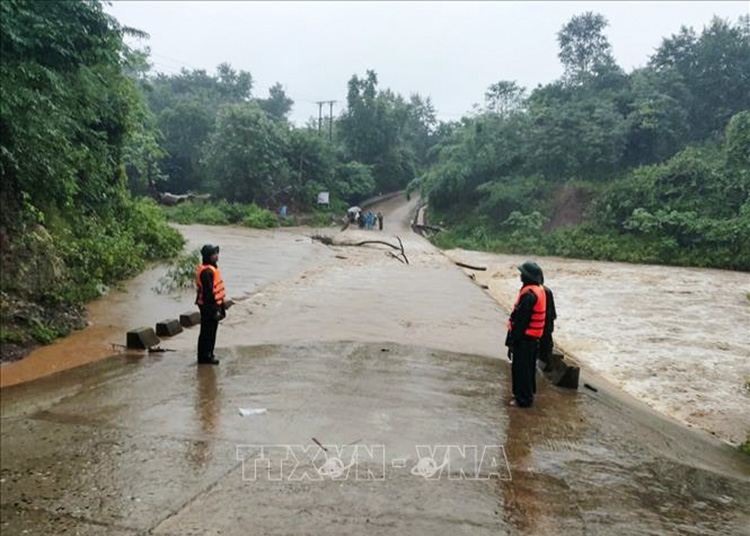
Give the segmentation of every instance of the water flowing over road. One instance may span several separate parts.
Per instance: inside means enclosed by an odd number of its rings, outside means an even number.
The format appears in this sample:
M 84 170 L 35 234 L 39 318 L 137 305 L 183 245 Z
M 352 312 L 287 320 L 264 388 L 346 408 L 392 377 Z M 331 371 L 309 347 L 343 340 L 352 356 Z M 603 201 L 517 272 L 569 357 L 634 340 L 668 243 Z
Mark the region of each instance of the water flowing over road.
M 160 354 L 120 354 L 54 374 L 9 387 L 1 391 L 0 509 L 4 534 L 36 533 L 205 535 L 286 534 L 747 534 L 750 523 L 750 459 L 715 438 L 685 428 L 614 389 L 565 391 L 541 381 L 533 409 L 509 409 L 509 367 L 503 349 L 505 310 L 445 256 L 408 228 L 417 200 L 392 199 L 377 207 L 385 213 L 385 231 L 326 231 L 341 242 L 402 237 L 409 265 L 394 259 L 385 246 L 326 246 L 310 239 L 308 230 L 259 231 L 191 226 L 181 228 L 192 246 L 207 242 L 220 243 L 229 294 L 239 299 L 218 331 L 219 367 L 198 367 L 195 363 L 196 327 L 162 343 L 176 352 Z M 149 324 L 190 307 L 190 293 L 169 299 L 149 292 L 160 272 L 155 270 L 94 306 L 91 328 L 76 335 L 95 339 L 99 326 L 109 326 L 108 336 L 122 337 L 122 324 Z M 83 347 L 64 341 L 48 349 L 81 354 Z M 239 409 L 267 410 L 257 415 L 241 416 Z

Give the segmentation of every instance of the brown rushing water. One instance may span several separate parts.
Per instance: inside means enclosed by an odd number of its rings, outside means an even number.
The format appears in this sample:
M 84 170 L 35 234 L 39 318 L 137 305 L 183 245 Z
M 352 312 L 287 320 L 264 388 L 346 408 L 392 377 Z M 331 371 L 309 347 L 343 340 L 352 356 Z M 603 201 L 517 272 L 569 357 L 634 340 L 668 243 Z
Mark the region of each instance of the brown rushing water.
M 414 207 L 396 199 L 381 206 L 386 213 L 386 232 L 347 231 L 336 238 L 349 241 L 401 234 L 411 265 L 399 263 L 380 247 L 325 247 L 300 238 L 299 230 L 270 235 L 243 230 L 187 229 L 198 243 L 209 240 L 222 244 L 222 264 L 231 294 L 252 293 L 237 304 L 218 330 L 220 367 L 195 366 L 195 328 L 163 343 L 176 353 L 118 355 L 1 391 L 0 505 L 4 532 L 112 534 L 342 534 L 668 534 L 723 535 L 746 534 L 750 521 L 750 460 L 716 440 L 685 428 L 598 384 L 599 392 L 561 390 L 540 381 L 536 403 L 531 410 L 508 409 L 509 367 L 502 353 L 504 310 L 443 255 L 403 225 Z M 312 444 L 313 437 L 329 445 L 382 445 L 386 454 L 383 480 L 246 481 L 239 452 L 257 457 L 259 451 L 242 445 Z M 432 481 L 413 475 L 418 445 L 503 446 L 512 479 L 466 480 L 461 457 L 450 456 L 448 468 Z M 238 234 L 233 247 L 245 249 L 238 255 L 216 237 L 228 231 Z M 267 408 L 265 415 L 240 418 L 238 408 Z M 320 451 L 314 446 L 300 466 L 310 469 Z M 502 458 L 495 468 L 506 475 Z M 363 467 L 377 469 L 372 459 Z
M 595 371 L 636 398 L 690 426 L 696 426 L 735 444 L 745 441 L 750 428 L 750 369 L 750 274 L 730 271 L 590 261 L 549 257 L 536 258 L 544 270 L 546 282 L 554 290 L 559 315 L 555 340 L 589 370 Z M 511 306 L 519 287 L 517 266 L 526 259 L 521 256 L 454 250 L 447 253 L 452 259 L 489 268 L 484 272 L 475 272 L 477 281 L 488 285 L 490 294 L 505 307 Z

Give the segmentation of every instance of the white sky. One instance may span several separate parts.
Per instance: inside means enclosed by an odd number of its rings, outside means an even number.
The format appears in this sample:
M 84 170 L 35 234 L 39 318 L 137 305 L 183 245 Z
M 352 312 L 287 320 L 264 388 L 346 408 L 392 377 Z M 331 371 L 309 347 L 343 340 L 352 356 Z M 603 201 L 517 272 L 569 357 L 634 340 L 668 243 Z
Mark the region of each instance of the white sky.
M 317 113 L 316 100 L 337 100 L 334 114 L 344 105 L 348 78 L 372 68 L 378 73 L 380 89 L 388 87 L 406 96 L 415 91 L 431 97 L 442 120 L 456 119 L 470 110 L 473 103 L 482 102 L 485 88 L 500 79 L 515 80 L 529 89 L 560 77 L 562 70 L 557 57 L 556 33 L 573 15 L 588 11 L 601 12 L 610 22 L 607 32 L 619 65 L 627 70 L 644 65 L 663 37 L 676 33 L 683 24 L 700 29 L 715 15 L 734 20 L 750 11 L 750 1 L 623 1 L 545 2 L 389 1 L 385 2 L 343 1 L 314 2 L 118 1 L 106 9 L 123 24 L 148 32 L 155 70 L 175 74 L 181 67 L 205 69 L 212 73 L 223 60 L 253 75 L 255 96 L 266 97 L 268 87 L 279 81 L 295 101 L 291 119 L 300 125 Z

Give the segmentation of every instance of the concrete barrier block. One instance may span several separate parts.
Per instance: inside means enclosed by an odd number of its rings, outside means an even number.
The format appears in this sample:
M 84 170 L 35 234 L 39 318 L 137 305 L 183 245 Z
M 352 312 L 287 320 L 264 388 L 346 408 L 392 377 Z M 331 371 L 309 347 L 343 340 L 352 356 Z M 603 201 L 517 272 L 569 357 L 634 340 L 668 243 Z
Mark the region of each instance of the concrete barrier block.
M 164 336 L 169 337 L 179 334 L 183 331 L 183 327 L 178 319 L 167 319 L 156 323 L 156 335 L 160 337 Z
M 142 327 L 131 330 L 127 332 L 126 345 L 127 349 L 136 349 L 145 350 L 151 347 L 157 346 L 160 342 L 160 340 L 157 336 L 153 328 L 147 327 Z
M 576 366 L 568 366 L 562 376 L 555 385 L 566 388 L 577 389 L 579 384 L 580 368 Z
M 191 327 L 200 324 L 200 311 L 189 311 L 184 313 L 179 316 L 179 321 L 182 327 Z
M 563 354 L 553 353 L 546 364 L 544 369 L 544 373 L 547 379 L 554 385 L 561 387 L 577 389 L 578 387 L 580 371 L 579 367 L 570 365 L 565 362 Z

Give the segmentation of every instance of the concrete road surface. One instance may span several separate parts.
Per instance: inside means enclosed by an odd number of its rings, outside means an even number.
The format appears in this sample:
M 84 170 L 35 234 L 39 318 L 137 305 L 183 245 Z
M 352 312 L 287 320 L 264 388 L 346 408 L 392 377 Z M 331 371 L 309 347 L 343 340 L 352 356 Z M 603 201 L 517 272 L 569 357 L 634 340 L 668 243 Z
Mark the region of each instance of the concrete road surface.
M 195 329 L 164 344 L 177 352 L 145 355 L 119 355 L 1 391 L 0 524 L 3 534 L 162 534 L 166 535 L 329 534 L 750 534 L 750 459 L 712 439 L 683 428 L 600 383 L 598 390 L 564 391 L 541 382 L 533 409 L 508 409 L 509 369 L 502 347 L 506 312 L 426 241 L 410 233 L 406 224 L 416 205 L 396 199 L 377 208 L 385 213 L 385 232 L 345 231 L 335 239 L 354 243 L 364 238 L 402 236 L 410 265 L 394 260 L 383 247 L 331 247 L 297 273 L 275 280 L 237 304 L 219 330 L 220 367 L 198 367 L 194 362 Z M 234 285 L 244 265 L 222 246 L 223 262 L 235 267 Z M 240 409 L 266 411 L 241 417 Z

